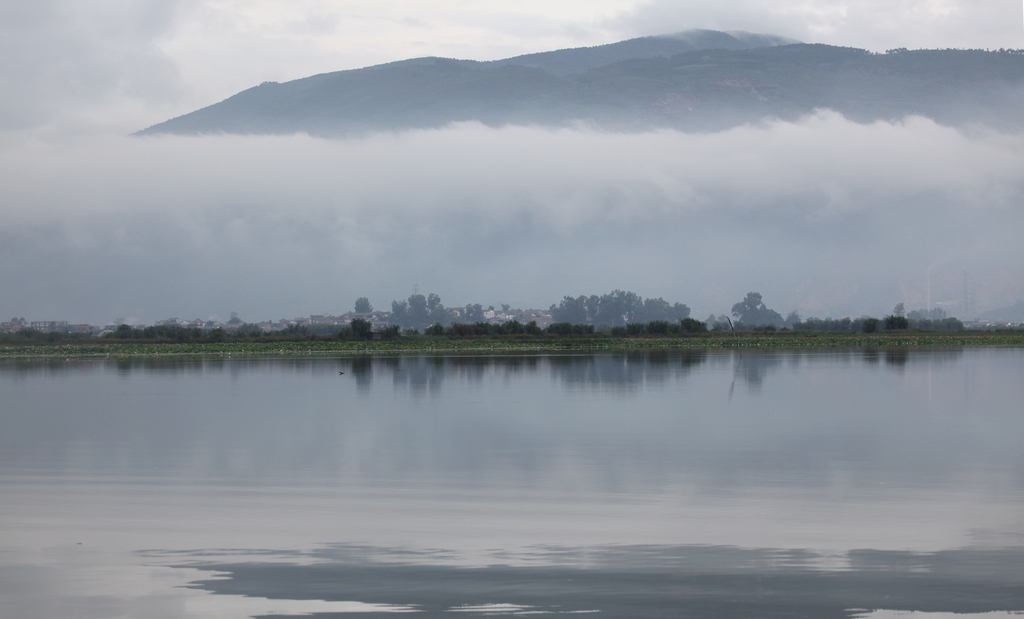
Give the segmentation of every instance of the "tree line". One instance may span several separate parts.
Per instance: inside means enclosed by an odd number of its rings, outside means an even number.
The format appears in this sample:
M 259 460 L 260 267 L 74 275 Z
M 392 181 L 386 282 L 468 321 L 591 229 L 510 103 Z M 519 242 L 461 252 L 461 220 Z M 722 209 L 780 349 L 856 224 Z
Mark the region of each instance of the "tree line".
M 551 305 L 550 310 L 553 320 L 560 322 L 579 324 L 619 326 L 631 323 L 670 322 L 678 322 L 688 318 L 690 314 L 690 308 L 682 303 L 671 304 L 660 297 L 644 299 L 640 296 L 630 291 L 615 290 L 607 294 L 575 297 L 565 296 L 558 305 Z
M 801 331 L 858 333 L 869 333 L 910 329 L 939 330 L 964 330 L 964 324 L 956 318 L 947 316 L 945 311 L 939 308 L 906 312 L 903 303 L 898 303 L 890 314 L 882 318 L 869 317 L 832 319 L 808 318 L 803 320 L 795 310 L 784 318 L 777 312 L 766 307 L 761 294 L 750 291 L 743 300 L 733 305 L 732 312 L 735 321 L 724 315 L 717 317 L 713 315 L 706 321 L 712 330 L 751 330 L 768 331 L 782 329 Z
M 559 304 L 552 304 L 549 310 L 555 323 L 582 324 L 613 327 L 633 323 L 666 322 L 675 324 L 690 316 L 690 308 L 682 303 L 670 303 L 662 298 L 644 298 L 630 291 L 615 290 L 607 294 L 573 297 L 566 295 Z M 421 331 L 438 323 L 446 328 L 454 324 L 473 325 L 486 322 L 485 311 L 497 311 L 492 305 L 486 309 L 479 303 L 451 309 L 445 307 L 439 295 L 432 293 L 427 295 L 413 294 L 403 301 L 394 300 L 391 304 L 391 322 L 404 328 Z M 374 310 L 366 297 L 360 297 L 356 303 L 355 313 L 368 313 Z M 502 305 L 501 313 L 518 312 L 507 305 Z
M 346 326 L 322 324 L 290 325 L 281 331 L 265 332 L 258 324 L 244 323 L 232 312 L 232 324 L 242 323 L 232 333 L 220 328 L 205 332 L 200 329 L 177 326 L 135 327 L 123 324 L 103 337 L 115 340 L 144 340 L 152 342 L 220 342 L 258 339 L 262 341 L 328 338 L 347 340 L 393 339 L 403 335 L 462 337 L 495 336 L 605 336 L 616 337 L 685 335 L 710 331 L 743 330 L 770 331 L 780 330 L 855 333 L 916 329 L 953 331 L 965 329 L 963 323 L 941 309 L 905 311 L 903 303 L 896 304 L 891 314 L 881 318 L 801 318 L 795 310 L 786 317 L 767 307 L 760 292 L 750 292 L 730 309 L 732 316 L 712 314 L 705 322 L 691 318 L 689 307 L 681 303 L 670 303 L 659 297 L 645 299 L 633 292 L 614 290 L 609 294 L 573 297 L 566 295 L 558 305 L 552 304 L 550 310 L 554 323 L 542 329 L 535 321 L 522 322 L 516 319 L 495 323 L 487 321 L 482 304 L 469 304 L 455 311 L 446 308 L 437 294 L 414 294 L 404 301 L 393 301 L 390 324 L 374 333 L 372 323 L 359 317 Z M 91 338 L 90 334 L 40 331 L 24 328 L 13 333 L 0 334 L 0 343 L 44 343 Z M 374 310 L 367 297 L 360 297 L 355 304 L 356 313 L 369 314 Z M 506 314 L 518 312 L 504 304 L 501 311 Z M 11 321 L 26 325 L 26 320 L 16 318 Z

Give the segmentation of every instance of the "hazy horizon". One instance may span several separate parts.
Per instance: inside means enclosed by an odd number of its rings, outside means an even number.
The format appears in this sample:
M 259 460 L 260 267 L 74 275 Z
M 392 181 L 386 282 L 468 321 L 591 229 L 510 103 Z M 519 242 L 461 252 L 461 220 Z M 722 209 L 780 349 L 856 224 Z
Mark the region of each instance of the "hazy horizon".
M 824 109 L 795 121 L 765 120 L 718 132 L 651 131 L 619 134 L 581 123 L 570 128 L 489 127 L 476 123 L 331 140 L 304 136 L 127 137 L 128 133 L 212 103 L 259 83 L 427 55 L 484 60 L 699 28 L 746 31 L 881 51 L 890 47 L 1024 47 L 1021 5 L 979 7 L 965 2 L 841 3 L 572 2 L 553 7 L 533 2 L 502 8 L 442 2 L 411 6 L 340 2 L 311 4 L 178 2 L 99 7 L 79 0 L 3 5 L 0 116 L 0 316 L 106 324 L 118 317 L 147 323 L 164 318 L 225 317 L 234 310 L 250 321 L 348 311 L 364 295 L 380 310 L 414 291 L 438 293 L 449 308 L 470 303 L 546 308 L 566 295 L 597 294 L 622 289 L 689 305 L 695 318 L 724 313 L 753 290 L 778 312 L 824 317 L 884 315 L 899 301 L 916 310 L 930 304 L 958 316 L 966 269 L 977 313 L 1008 306 L 1024 297 L 1021 206 L 1024 195 L 1024 135 L 975 124 L 951 128 L 915 115 L 862 125 Z
M 979 310 L 1008 306 L 1022 296 L 1024 249 L 1017 241 L 1024 158 L 1019 138 L 980 130 L 971 134 L 918 118 L 861 126 L 828 111 L 796 123 L 776 122 L 700 136 L 672 131 L 622 135 L 581 129 L 488 128 L 475 123 L 347 140 L 261 136 L 87 140 L 71 145 L 36 144 L 3 157 L 3 185 L 21 208 L 8 211 L 2 228 L 6 253 L 24 266 L 0 273 L 5 292 L 2 314 L 95 321 L 132 316 L 144 322 L 174 316 L 202 317 L 238 311 L 246 320 L 345 312 L 362 295 L 380 309 L 418 289 L 439 294 L 447 306 L 482 303 L 544 308 L 566 295 L 599 294 L 618 288 L 689 304 L 695 317 L 725 312 L 748 291 L 760 291 L 771 308 L 810 316 L 880 315 L 902 301 L 910 308 L 925 307 L 930 268 L 933 306 L 955 311 L 966 266 Z

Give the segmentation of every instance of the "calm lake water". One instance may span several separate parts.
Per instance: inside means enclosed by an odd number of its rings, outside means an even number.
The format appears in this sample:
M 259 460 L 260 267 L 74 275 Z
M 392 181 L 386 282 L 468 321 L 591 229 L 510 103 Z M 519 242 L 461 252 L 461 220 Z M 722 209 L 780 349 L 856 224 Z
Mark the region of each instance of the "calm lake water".
M 946 617 L 985 613 L 986 618 L 1019 616 L 1024 598 L 1024 349 L 974 349 L 949 351 L 652 353 L 585 355 L 348 357 L 344 358 L 9 362 L 0 365 L 0 618 L 225 618 L 317 613 L 348 618 L 406 612 L 445 617 L 529 614 L 592 614 L 605 617 Z

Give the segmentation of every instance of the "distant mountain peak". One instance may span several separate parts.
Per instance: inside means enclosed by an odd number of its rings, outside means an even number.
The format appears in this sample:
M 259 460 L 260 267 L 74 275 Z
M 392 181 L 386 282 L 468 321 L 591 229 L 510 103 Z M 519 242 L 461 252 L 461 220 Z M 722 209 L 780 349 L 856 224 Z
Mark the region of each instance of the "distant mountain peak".
M 692 51 L 716 49 L 735 50 L 793 44 L 799 41 L 773 35 L 748 33 L 740 31 L 728 32 L 694 29 L 673 33 L 641 37 L 595 46 L 563 49 L 546 52 L 533 53 L 485 63 L 495 65 L 515 65 L 535 67 L 562 76 L 572 75 L 624 60 L 664 57 Z
M 755 33 L 691 30 L 595 46 L 533 53 L 491 62 L 430 57 L 410 59 L 359 69 L 320 74 L 283 83 L 267 82 L 241 92 L 221 102 L 140 131 L 136 134 L 286 134 L 302 132 L 322 136 L 342 136 L 392 130 L 439 127 L 455 122 L 476 121 L 492 126 L 513 125 L 564 126 L 580 119 L 613 130 L 640 131 L 658 127 L 708 131 L 771 118 L 794 119 L 820 108 L 833 109 L 856 121 L 888 120 L 916 113 L 947 124 L 980 122 L 1002 127 L 1024 128 L 1024 54 L 971 50 L 922 50 L 909 54 L 875 54 L 861 49 L 797 43 L 782 37 Z

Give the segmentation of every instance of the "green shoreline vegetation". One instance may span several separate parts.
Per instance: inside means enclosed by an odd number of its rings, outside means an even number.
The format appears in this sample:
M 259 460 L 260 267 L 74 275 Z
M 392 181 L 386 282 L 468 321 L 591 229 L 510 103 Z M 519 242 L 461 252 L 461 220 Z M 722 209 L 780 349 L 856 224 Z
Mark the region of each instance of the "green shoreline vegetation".
M 5 338 L 0 341 L 0 358 L 68 358 L 241 355 L 246 356 L 285 356 L 318 354 L 483 353 L 589 351 L 760 349 L 891 349 L 981 347 L 1024 347 L 1024 330 L 978 331 L 941 331 L 907 330 L 870 333 L 775 331 L 754 331 L 648 334 L 638 335 L 595 332 L 586 325 L 580 325 L 577 334 L 546 333 L 505 335 L 398 335 L 377 341 L 351 335 L 226 336 L 222 333 L 186 339 L 152 338 L 127 339 L 66 336 L 55 340 L 32 340 Z

